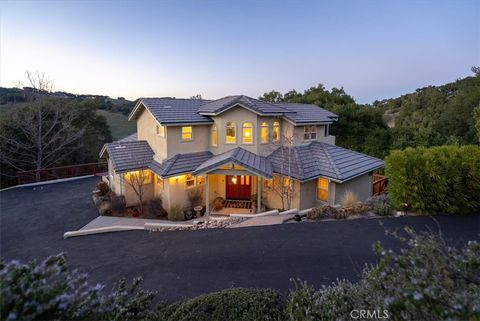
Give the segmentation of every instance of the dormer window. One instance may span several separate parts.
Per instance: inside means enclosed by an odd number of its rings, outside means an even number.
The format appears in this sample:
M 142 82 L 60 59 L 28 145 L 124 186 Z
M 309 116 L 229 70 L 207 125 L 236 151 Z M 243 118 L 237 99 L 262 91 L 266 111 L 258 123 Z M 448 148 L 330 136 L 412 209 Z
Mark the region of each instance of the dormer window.
M 278 142 L 280 139 L 280 126 L 279 122 L 275 121 L 273 124 L 272 133 L 272 139 L 274 142 Z
M 233 122 L 227 122 L 226 125 L 226 143 L 229 144 L 235 144 L 236 142 L 236 124 Z
M 181 129 L 181 137 L 182 141 L 191 141 L 193 138 L 193 130 L 192 126 L 183 126 Z
M 245 122 L 244 124 L 243 122 L 242 135 L 242 143 L 245 144 L 253 144 L 253 124 L 250 122 Z
M 267 122 L 263 122 L 261 125 L 261 143 L 266 144 L 264 143 L 268 143 L 269 131 L 269 127 Z
M 304 126 L 304 141 L 307 141 L 316 140 L 317 138 L 316 126 Z
M 165 137 L 165 127 L 161 125 L 157 125 L 156 128 L 156 134 L 161 137 Z
M 218 126 L 214 125 L 212 127 L 211 139 L 212 139 L 211 145 L 216 147 L 217 146 L 218 138 L 217 127 Z

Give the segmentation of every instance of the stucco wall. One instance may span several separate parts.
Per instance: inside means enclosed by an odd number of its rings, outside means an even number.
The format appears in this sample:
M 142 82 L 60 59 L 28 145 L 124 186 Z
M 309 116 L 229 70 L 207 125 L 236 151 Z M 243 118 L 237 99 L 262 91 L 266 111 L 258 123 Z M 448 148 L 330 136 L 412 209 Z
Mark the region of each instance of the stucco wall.
M 368 173 L 341 184 L 337 183 L 335 187 L 335 204 L 340 204 L 341 199 L 346 191 L 350 191 L 354 193 L 357 197 L 359 201 L 363 201 L 372 195 L 373 181 L 373 175 L 369 175 Z
M 167 126 L 167 158 L 179 154 L 189 153 L 205 151 L 209 150 L 210 142 L 210 133 L 211 125 L 194 125 L 192 127 L 193 139 L 190 141 L 182 141 L 181 134 L 182 126 Z
M 138 140 L 146 140 L 155 153 L 155 158 L 157 161 L 161 161 L 167 157 L 167 138 L 169 133 L 167 127 L 165 130 L 165 136 L 167 137 L 162 137 L 156 134 L 156 126 L 159 124 L 151 114 L 150 112 L 144 109 L 137 118 L 137 132 Z
M 274 174 L 273 189 L 265 186 L 265 184 L 262 185 L 262 193 L 264 204 L 270 208 L 275 209 L 283 209 L 281 195 L 275 191 L 280 191 L 280 177 Z M 291 208 L 299 208 L 300 204 L 301 186 L 300 182 L 296 181 L 297 180 L 292 180 L 294 190 L 294 194 L 292 198 Z M 287 207 L 286 201 L 284 206 Z

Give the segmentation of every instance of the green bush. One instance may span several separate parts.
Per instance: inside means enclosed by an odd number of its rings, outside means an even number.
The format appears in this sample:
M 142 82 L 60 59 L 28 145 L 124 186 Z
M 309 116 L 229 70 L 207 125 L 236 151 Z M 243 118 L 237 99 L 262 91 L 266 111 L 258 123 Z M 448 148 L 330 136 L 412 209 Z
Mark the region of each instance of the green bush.
M 480 208 L 480 146 L 441 146 L 429 148 L 410 148 L 400 151 L 394 151 L 385 159 L 386 173 L 389 179 L 389 194 L 394 207 L 400 210 L 405 202 L 408 207 L 421 213 L 465 213 L 478 212 Z
M 377 315 L 384 316 L 385 310 L 388 315 L 388 320 L 479 320 L 480 312 L 480 244 L 473 240 L 461 249 L 450 247 L 439 236 L 431 234 L 418 235 L 407 229 L 410 236 L 406 245 L 407 249 L 396 253 L 390 250 L 386 250 L 379 244 L 374 244 L 374 249 L 380 261 L 375 265 L 366 267 L 360 280 L 354 283 L 345 280 L 336 282 L 332 285 L 316 291 L 306 283 L 296 282 L 296 289 L 291 292 L 288 298 L 286 312 L 288 319 L 297 321 L 308 320 L 353 320 L 350 314 L 353 309 L 366 309 L 372 311 L 377 311 Z
M 102 181 L 98 181 L 96 185 L 96 188 L 99 192 L 99 196 L 104 196 L 110 191 L 110 187 L 109 186 L 106 182 Z
M 255 289 L 233 288 L 219 292 L 202 295 L 186 301 L 173 305 L 166 305 L 158 307 L 156 320 L 187 321 L 208 321 L 212 320 L 231 321 L 251 321 L 260 320 L 264 321 L 277 320 L 284 320 L 284 302 L 281 296 L 278 292 L 267 289 Z
M 39 264 L 34 261 L 27 264 L 20 264 L 17 260 L 6 263 L 0 262 L 0 320 L 134 320 L 138 320 L 147 317 L 150 312 L 151 303 L 155 293 L 138 290 L 141 279 L 135 279 L 130 287 L 122 280 L 108 292 L 104 291 L 104 286 L 99 284 L 92 285 L 88 281 L 87 275 L 76 271 L 69 272 L 66 266 L 64 255 L 60 254 L 48 258 Z
M 182 208 L 178 205 L 172 205 L 169 210 L 168 213 L 168 220 L 175 221 L 184 221 L 185 219 L 185 215 L 183 212 Z
M 370 197 L 366 202 L 373 210 L 377 215 L 384 216 L 388 216 L 392 215 L 393 209 L 393 208 L 388 195 L 386 194 L 380 194 L 382 195 L 374 196 Z

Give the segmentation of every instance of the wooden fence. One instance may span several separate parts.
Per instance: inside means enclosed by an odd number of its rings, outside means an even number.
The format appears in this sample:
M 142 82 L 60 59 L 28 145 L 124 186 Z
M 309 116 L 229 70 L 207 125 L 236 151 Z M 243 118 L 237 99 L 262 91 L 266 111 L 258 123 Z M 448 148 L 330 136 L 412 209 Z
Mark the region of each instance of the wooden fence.
M 37 170 L 21 171 L 17 172 L 16 176 L 16 180 L 17 184 L 24 184 L 44 181 L 88 175 L 92 175 L 108 171 L 107 162 L 100 162 L 98 163 L 91 163 L 67 166 L 48 168 Z
M 384 193 L 386 188 L 388 184 L 388 178 L 385 176 L 378 174 L 373 174 L 373 195 L 379 195 Z

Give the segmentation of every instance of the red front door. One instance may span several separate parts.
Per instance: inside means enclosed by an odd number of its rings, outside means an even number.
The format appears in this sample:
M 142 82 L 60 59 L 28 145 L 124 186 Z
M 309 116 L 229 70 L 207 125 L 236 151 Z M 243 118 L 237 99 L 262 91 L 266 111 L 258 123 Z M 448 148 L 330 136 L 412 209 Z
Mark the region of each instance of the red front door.
M 251 192 L 252 178 L 251 176 L 244 176 L 236 175 L 238 176 L 226 175 L 226 199 L 250 200 L 251 196 Z

